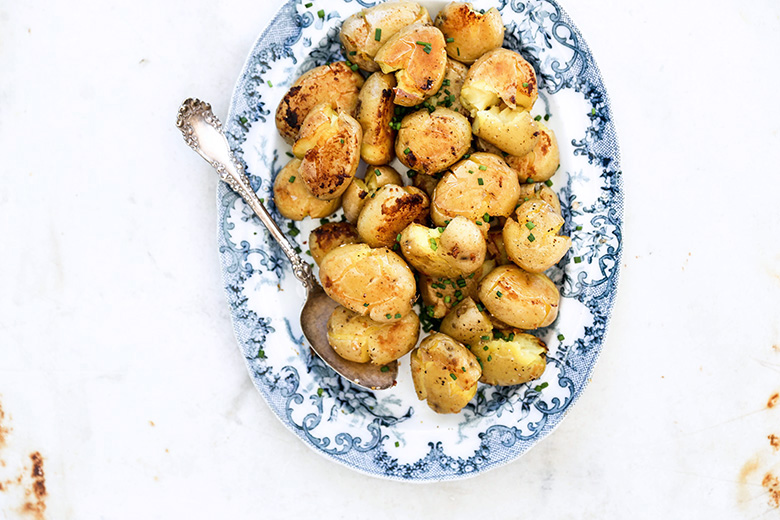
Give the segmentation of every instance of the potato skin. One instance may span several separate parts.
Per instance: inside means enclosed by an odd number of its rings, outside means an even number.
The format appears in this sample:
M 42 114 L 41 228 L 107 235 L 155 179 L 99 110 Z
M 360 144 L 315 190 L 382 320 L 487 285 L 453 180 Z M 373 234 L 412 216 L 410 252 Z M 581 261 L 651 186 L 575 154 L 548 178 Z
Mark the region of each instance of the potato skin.
M 504 159 L 510 167 L 517 171 L 521 183 L 530 181 L 541 182 L 548 180 L 555 174 L 560 164 L 560 153 L 555 133 L 541 121 L 537 122 L 538 130 L 538 138 L 532 150 L 524 156 L 508 156 Z
M 432 318 L 442 318 L 448 314 L 452 308 L 465 298 L 476 298 L 479 281 L 485 269 L 483 265 L 473 273 L 465 277 L 452 278 L 440 277 L 434 277 L 423 274 L 419 274 L 419 289 L 423 304 L 423 311 Z M 465 286 L 462 281 L 459 286 L 458 280 L 464 280 Z
M 425 338 L 417 349 L 413 350 L 410 359 L 412 377 L 419 400 L 426 400 L 429 407 L 438 413 L 458 413 L 476 394 L 478 380 L 481 376 L 481 371 L 475 356 L 463 345 L 444 334 L 436 333 Z
M 340 197 L 348 187 L 356 172 L 359 164 L 362 129 L 359 123 L 346 112 L 335 112 L 335 106 L 329 103 L 323 103 L 313 108 L 304 121 L 292 150 L 295 156 L 302 159 L 299 172 L 308 189 L 315 197 L 325 200 L 330 200 Z
M 384 73 L 395 72 L 397 83 L 395 90 L 394 103 L 403 106 L 415 106 L 437 92 L 442 85 L 447 63 L 444 38 L 440 31 L 433 26 L 418 24 L 414 24 L 405 27 L 395 34 L 380 48 L 375 57 L 376 62 Z M 425 52 L 426 46 L 418 45 L 417 41 L 430 43 L 429 52 Z
M 507 254 L 512 261 L 526 271 L 533 273 L 541 273 L 561 260 L 571 246 L 571 238 L 557 235 L 564 223 L 564 219 L 559 215 L 551 205 L 540 199 L 533 199 L 521 204 L 516 211 L 516 220 L 511 218 L 507 219 L 502 233 Z
M 413 273 L 402 258 L 386 248 L 373 249 L 365 244 L 347 244 L 332 250 L 325 256 L 320 265 L 319 277 L 324 290 L 334 300 L 345 307 L 363 316 L 369 316 L 372 320 L 383 323 L 399 321 L 411 311 L 412 304 L 416 297 L 416 287 Z
M 392 247 L 398 235 L 408 225 L 414 222 L 424 222 L 428 215 L 430 208 L 430 202 L 427 196 L 423 191 L 411 186 L 405 187 L 389 184 L 378 189 L 373 196 L 368 198 L 358 218 L 357 225 L 358 234 L 363 241 L 372 247 Z
M 537 79 L 533 67 L 517 52 L 502 48 L 498 48 L 484 54 L 470 67 L 461 91 L 461 102 L 475 117 L 477 111 L 485 110 L 498 105 L 502 102 L 511 109 L 524 109 L 529 110 L 534 104 L 538 96 Z
M 513 212 L 519 197 L 519 184 L 516 173 L 508 167 L 501 158 L 493 154 L 478 152 L 455 164 L 440 180 L 435 190 L 431 205 L 431 216 L 434 222 L 440 226 L 459 215 L 475 222 L 480 222 L 483 233 L 487 234 L 488 228 L 483 219 L 484 215 L 497 216 L 508 216 Z
M 460 113 L 466 117 L 470 117 L 470 112 L 462 106 L 460 99 L 461 89 L 466 77 L 468 70 L 467 66 L 457 61 L 448 58 L 443 82 L 442 86 L 436 94 L 427 100 L 428 104 L 437 107 L 442 105 L 455 111 Z
M 522 384 L 539 378 L 546 368 L 546 358 L 547 348 L 545 344 L 533 335 L 517 332 L 510 334 L 511 341 L 506 336 L 502 339 L 491 339 L 487 341 L 482 341 L 471 349 L 481 364 L 482 370 L 481 382 L 492 385 L 507 386 Z
M 480 310 L 475 301 L 470 297 L 464 299 L 449 312 L 442 321 L 440 327 L 440 332 L 446 334 L 467 346 L 476 347 L 484 338 L 491 339 L 493 331 L 493 326 L 489 316 L 484 310 Z M 476 352 L 475 348 L 471 348 L 472 352 Z
M 275 205 L 281 214 L 287 218 L 298 221 L 302 220 L 306 217 L 321 218 L 329 216 L 339 208 L 341 202 L 340 198 L 329 200 L 320 200 L 313 196 L 308 190 L 299 173 L 301 162 L 298 158 L 294 158 L 279 172 L 274 182 L 273 192 Z
M 275 117 L 276 125 L 280 134 L 287 143 L 292 144 L 297 137 L 302 123 L 312 108 L 317 105 L 324 102 L 333 102 L 338 110 L 353 115 L 357 104 L 359 91 L 363 84 L 362 76 L 347 66 L 345 62 L 335 62 L 330 64 L 317 67 L 305 73 L 295 81 L 278 105 Z
M 340 38 L 350 60 L 364 70 L 374 72 L 380 69 L 373 59 L 380 48 L 403 27 L 416 23 L 432 24 L 428 11 L 418 3 L 409 1 L 399 1 L 382 3 L 354 14 L 345 19 L 341 27 Z M 381 29 L 380 40 L 375 39 L 377 28 Z
M 431 113 L 425 108 L 409 114 L 402 119 L 395 145 L 395 151 L 399 161 L 407 167 L 427 175 L 432 175 L 445 170 L 460 159 L 469 149 L 471 142 L 471 127 L 467 118 L 458 112 L 440 106 Z
M 393 160 L 393 147 L 396 131 L 389 126 L 394 115 L 393 88 L 397 85 L 394 75 L 376 72 L 367 78 L 359 94 L 355 117 L 362 127 L 363 133 L 360 155 L 365 162 L 371 165 L 385 165 Z
M 434 25 L 440 29 L 446 38 L 453 38 L 452 42 L 447 43 L 446 49 L 449 56 L 453 59 L 466 64 L 471 64 L 478 58 L 487 52 L 502 46 L 504 37 L 504 23 L 498 10 L 493 7 L 483 14 L 474 10 L 471 3 L 451 2 L 444 7 L 437 15 Z
M 400 175 L 393 167 L 386 166 L 376 166 L 367 168 L 365 178 L 361 179 L 355 178 L 350 184 L 342 197 L 342 204 L 345 216 L 348 222 L 355 224 L 365 203 L 376 191 L 380 187 L 388 184 L 403 185 L 403 181 Z
M 419 318 L 415 312 L 410 312 L 399 321 L 392 323 L 379 323 L 347 309 L 340 305 L 333 312 L 328 321 L 328 339 L 335 352 L 345 359 L 361 363 L 370 362 L 379 365 L 384 365 L 400 358 L 413 349 L 419 336 Z
M 511 155 L 524 156 L 532 152 L 538 142 L 540 134 L 537 123 L 528 111 L 505 108 L 502 110 L 495 106 L 487 110 L 482 110 L 477 112 L 472 125 L 472 130 L 475 135 Z
M 560 201 L 556 193 L 549 187 L 543 183 L 523 184 L 521 182 L 520 189 L 521 192 L 519 202 L 521 203 L 535 198 L 540 199 L 550 204 L 558 215 L 562 215 Z
M 400 234 L 400 249 L 407 261 L 419 272 L 435 277 L 455 278 L 473 273 L 483 264 L 486 252 L 485 240 L 479 227 L 466 218 L 457 216 L 442 230 L 437 228 L 431 229 L 416 223 L 409 224 Z
M 360 242 L 356 228 L 352 224 L 345 222 L 332 222 L 320 226 L 312 230 L 309 236 L 309 246 L 311 254 L 316 264 L 320 265 L 326 254 L 337 247 L 346 244 L 354 244 Z
M 560 296 L 557 288 L 551 280 L 543 274 L 526 272 L 514 265 L 504 265 L 495 268 L 481 280 L 478 290 L 478 296 L 491 315 L 509 326 L 525 330 L 529 330 L 550 325 L 557 316 Z

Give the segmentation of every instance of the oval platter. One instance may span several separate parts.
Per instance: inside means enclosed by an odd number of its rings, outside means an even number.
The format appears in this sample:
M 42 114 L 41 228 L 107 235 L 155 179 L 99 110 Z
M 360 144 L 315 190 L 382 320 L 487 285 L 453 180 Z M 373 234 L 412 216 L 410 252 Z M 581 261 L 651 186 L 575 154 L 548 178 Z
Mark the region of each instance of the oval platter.
M 415 396 L 407 356 L 400 361 L 398 384 L 390 390 L 371 392 L 340 378 L 311 353 L 299 327 L 299 314 L 305 295 L 283 254 L 248 207 L 222 182 L 217 191 L 219 255 L 235 333 L 251 378 L 277 417 L 308 446 L 330 459 L 367 475 L 403 481 L 442 481 L 469 477 L 517 459 L 556 427 L 585 388 L 603 345 L 615 294 L 621 255 L 623 194 L 617 139 L 607 94 L 594 58 L 571 19 L 554 0 L 492 2 L 475 2 L 475 8 L 499 7 L 506 27 L 505 46 L 521 53 L 537 70 L 540 96 L 531 114 L 550 117 L 546 124 L 558 134 L 562 164 L 553 179 L 566 222 L 561 233 L 573 237 L 572 248 L 560 263 L 546 272 L 562 291 L 559 318 L 549 327 L 533 331 L 549 345 L 548 368 L 538 381 L 511 387 L 481 386 L 474 400 L 458 415 L 437 415 Z M 339 24 L 349 15 L 375 2 L 344 0 L 317 0 L 310 6 L 300 0 L 284 3 L 255 43 L 236 84 L 224 129 L 235 154 L 244 162 L 254 188 L 274 217 L 306 253 L 308 233 L 320 221 L 293 223 L 281 217 L 270 202 L 274 177 L 289 159 L 290 147 L 278 136 L 274 122 L 276 106 L 295 78 L 316 66 L 344 59 L 338 37 Z M 445 2 L 423 2 L 433 18 Z M 326 220 L 340 220 L 340 212 Z

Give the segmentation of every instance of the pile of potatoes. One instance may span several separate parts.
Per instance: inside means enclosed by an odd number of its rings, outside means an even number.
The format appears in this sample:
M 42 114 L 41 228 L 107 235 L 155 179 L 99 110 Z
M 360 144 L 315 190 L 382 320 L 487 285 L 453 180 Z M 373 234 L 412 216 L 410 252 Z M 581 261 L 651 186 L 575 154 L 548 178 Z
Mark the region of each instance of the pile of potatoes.
M 559 235 L 563 221 L 558 198 L 546 183 L 560 165 L 555 133 L 529 113 L 538 95 L 535 69 L 519 53 L 503 48 L 504 26 L 498 10 L 478 11 L 467 3 L 451 2 L 432 20 L 424 6 L 403 0 L 364 9 L 344 20 L 340 35 L 347 60 L 315 68 L 296 80 L 279 104 L 275 119 L 280 134 L 292 147 L 293 159 L 279 172 L 274 185 L 275 205 L 283 216 L 296 220 L 327 217 L 342 207 L 346 221 L 323 224 L 312 231 L 308 241 L 325 292 L 340 304 L 328 321 L 328 338 L 335 351 L 347 360 L 384 365 L 409 353 L 415 392 L 437 413 L 458 413 L 475 395 L 478 382 L 494 385 L 517 385 L 539 378 L 546 367 L 546 344 L 526 331 L 550 325 L 558 315 L 559 291 L 543 272 L 562 259 L 570 247 L 571 238 Z M 440 329 L 418 344 L 421 320 Z M 409 186 L 389 163 L 396 159 L 408 169 Z M 355 177 L 362 159 L 367 166 L 364 178 Z M 423 305 L 420 317 L 412 308 L 419 299 Z

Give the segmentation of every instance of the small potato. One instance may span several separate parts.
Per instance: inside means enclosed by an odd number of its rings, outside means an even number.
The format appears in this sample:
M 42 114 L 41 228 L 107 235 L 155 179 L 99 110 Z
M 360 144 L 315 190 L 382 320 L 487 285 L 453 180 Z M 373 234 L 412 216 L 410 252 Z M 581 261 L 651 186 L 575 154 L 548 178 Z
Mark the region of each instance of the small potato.
M 396 81 L 393 75 L 375 71 L 365 82 L 363 87 L 360 91 L 356 111 L 356 118 L 363 130 L 363 136 L 360 155 L 365 162 L 371 165 L 385 165 L 393 160 L 393 147 L 396 131 L 389 126 L 394 114 L 393 89 L 396 85 Z
M 412 352 L 410 358 L 412 377 L 417 395 L 420 400 L 426 400 L 429 407 L 438 413 L 457 413 L 474 397 L 481 371 L 475 356 L 463 345 L 444 334 L 436 333 L 425 338 L 417 349 Z
M 301 160 L 300 175 L 309 190 L 315 197 L 325 200 L 330 200 L 340 197 L 348 187 L 359 166 L 362 131 L 360 124 L 346 112 L 336 112 L 333 104 L 323 103 L 313 108 L 302 124 L 299 135 L 292 148 L 293 154 Z
M 365 203 L 380 187 L 389 184 L 403 186 L 403 181 L 400 175 L 394 168 L 385 165 L 368 168 L 364 179 L 353 179 L 342 197 L 344 214 L 348 222 L 355 224 Z
M 432 24 L 431 19 L 427 10 L 418 3 L 409 1 L 400 1 L 382 3 L 353 14 L 343 21 L 340 33 L 340 38 L 350 60 L 364 70 L 371 72 L 379 70 L 379 66 L 375 63 L 374 58 L 381 47 L 402 28 L 415 23 Z
M 557 287 L 548 277 L 540 273 L 529 273 L 513 265 L 498 266 L 481 280 L 478 290 L 478 296 L 491 315 L 511 327 L 528 330 L 550 325 L 557 316 L 560 297 Z
M 530 181 L 537 182 L 546 181 L 554 175 L 560 164 L 560 157 L 558 143 L 554 132 L 543 123 L 537 122 L 539 135 L 535 145 L 529 153 L 520 157 L 511 155 L 505 158 L 508 165 L 518 172 L 521 183 Z
M 311 254 L 316 264 L 320 265 L 326 254 L 337 247 L 346 244 L 354 244 L 360 242 L 356 229 L 352 224 L 345 222 L 332 222 L 320 226 L 312 230 L 309 236 L 309 245 Z
M 481 364 L 482 370 L 481 382 L 492 385 L 507 386 L 522 384 L 538 378 L 542 375 L 546 368 L 546 359 L 547 347 L 542 341 L 530 334 L 512 332 L 511 334 L 500 339 L 491 339 L 487 341 L 482 341 L 471 349 Z
M 476 352 L 475 348 L 481 341 L 485 341 L 492 338 L 493 326 L 489 316 L 481 305 L 476 303 L 471 297 L 465 299 L 451 310 L 442 321 L 440 327 L 440 332 L 448 335 L 460 342 L 471 347 L 472 352 Z
M 501 228 L 489 232 L 486 240 L 488 256 L 494 260 L 497 265 L 505 265 L 510 263 L 511 261 L 508 256 L 505 245 Z
M 508 167 L 500 157 L 487 153 L 479 152 L 471 154 L 469 158 L 459 161 L 440 180 L 435 190 L 431 205 L 431 216 L 435 224 L 440 226 L 459 215 L 478 223 L 486 236 L 489 226 L 484 222 L 485 216 L 507 216 L 512 214 L 519 197 L 519 184 L 516 173 Z
M 470 117 L 470 112 L 461 105 L 460 98 L 461 89 L 468 71 L 468 67 L 452 59 L 448 59 L 442 86 L 436 94 L 427 100 L 427 105 L 436 107 L 444 106 L 462 114 L 467 117 Z
M 540 199 L 533 199 L 521 204 L 516 211 L 517 220 L 508 218 L 502 231 L 507 254 L 512 261 L 526 271 L 533 273 L 540 273 L 554 265 L 564 256 L 571 246 L 571 238 L 557 235 L 564 223 L 564 219 L 559 215 L 551 205 Z
M 471 142 L 471 127 L 467 118 L 459 113 L 444 107 L 439 107 L 430 113 L 426 108 L 412 113 L 402 119 L 395 145 L 395 151 L 399 161 L 407 167 L 427 175 L 432 175 L 445 170 L 460 159 L 469 149 Z
M 399 321 L 411 311 L 412 304 L 416 297 L 416 289 L 414 275 L 402 258 L 386 248 L 373 249 L 365 244 L 348 244 L 333 249 L 325 256 L 320 265 L 319 277 L 324 290 L 334 300 L 345 307 L 363 316 L 369 316 L 372 320 L 385 323 Z
M 377 190 L 372 196 L 368 198 L 358 218 L 357 225 L 357 230 L 361 240 L 372 247 L 391 247 L 396 241 L 397 236 L 408 225 L 414 222 L 425 222 L 430 208 L 430 202 L 427 196 L 423 191 L 411 186 L 405 187 L 394 185 L 385 185 Z
M 520 189 L 521 193 L 519 201 L 521 203 L 535 198 L 540 199 L 550 204 L 558 215 L 562 215 L 560 202 L 558 197 L 554 191 L 543 183 L 526 184 L 520 184 Z
M 275 180 L 273 189 L 275 205 L 283 217 L 299 221 L 306 217 L 319 218 L 327 217 L 336 211 L 341 203 L 341 199 L 325 200 L 318 199 L 311 194 L 304 183 L 299 172 L 301 160 L 294 158 L 279 172 Z
M 420 328 L 419 319 L 415 312 L 410 312 L 399 321 L 392 323 L 379 323 L 340 306 L 333 311 L 328 321 L 328 341 L 338 355 L 347 360 L 362 363 L 370 362 L 379 365 L 384 365 L 400 358 L 413 349 L 417 342 Z
M 473 117 L 480 111 L 499 106 L 502 102 L 512 110 L 521 109 L 530 110 L 538 97 L 537 80 L 534 69 L 521 55 L 514 51 L 502 48 L 497 48 L 483 55 L 470 67 L 461 91 L 461 101 L 464 107 L 470 110 Z
M 417 174 L 412 177 L 412 185 L 423 190 L 430 198 L 432 198 L 435 188 L 439 181 L 438 177 L 427 175 Z
M 537 123 L 528 111 L 522 110 L 514 110 L 507 108 L 501 110 L 496 105 L 490 109 L 477 112 L 472 125 L 472 130 L 475 135 L 495 146 L 502 151 L 511 155 L 522 156 L 532 152 L 538 141 L 540 134 Z
M 419 275 L 419 287 L 425 313 L 430 317 L 439 319 L 447 315 L 453 307 L 466 298 L 476 298 L 479 281 L 485 269 L 481 266 L 475 272 L 463 277 L 453 279 L 442 277 L 434 277 L 423 274 Z
M 417 105 L 438 91 L 443 82 L 447 61 L 444 37 L 438 29 L 428 25 L 414 24 L 405 27 L 395 34 L 380 48 L 375 57 L 376 62 L 384 73 L 395 72 L 397 83 L 395 90 L 394 104 L 410 107 Z
M 292 144 L 297 137 L 301 125 L 311 109 L 318 104 L 325 102 L 331 102 L 335 104 L 337 110 L 353 115 L 357 104 L 359 91 L 363 84 L 362 76 L 347 66 L 345 62 L 335 62 L 328 65 L 324 65 L 313 69 L 304 74 L 295 81 L 278 105 L 275 118 L 277 129 L 287 143 Z
M 482 232 L 475 223 L 458 215 L 444 229 L 438 228 L 431 229 L 416 223 L 409 224 L 400 234 L 400 249 L 407 261 L 419 272 L 435 277 L 453 278 L 470 274 L 477 270 L 484 262 L 487 247 Z
M 447 44 L 447 53 L 451 58 L 470 65 L 478 58 L 487 52 L 502 46 L 504 37 L 504 23 L 498 10 L 494 7 L 483 13 L 474 10 L 471 3 L 451 2 L 444 7 L 437 15 L 434 25 L 440 29 L 446 38 L 451 39 Z

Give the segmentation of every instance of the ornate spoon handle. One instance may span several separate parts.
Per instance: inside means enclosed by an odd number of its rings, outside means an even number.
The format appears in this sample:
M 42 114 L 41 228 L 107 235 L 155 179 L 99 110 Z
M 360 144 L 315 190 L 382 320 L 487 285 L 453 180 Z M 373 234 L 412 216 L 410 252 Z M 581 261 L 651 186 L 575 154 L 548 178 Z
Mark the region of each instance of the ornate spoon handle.
M 176 124 L 181 131 L 187 144 L 215 168 L 220 177 L 224 181 L 249 205 L 277 242 L 291 262 L 294 275 L 309 291 L 318 285 L 312 274 L 311 266 L 296 253 L 293 245 L 274 221 L 252 188 L 241 163 L 234 156 L 222 131 L 222 122 L 213 114 L 210 104 L 189 97 L 179 108 Z

